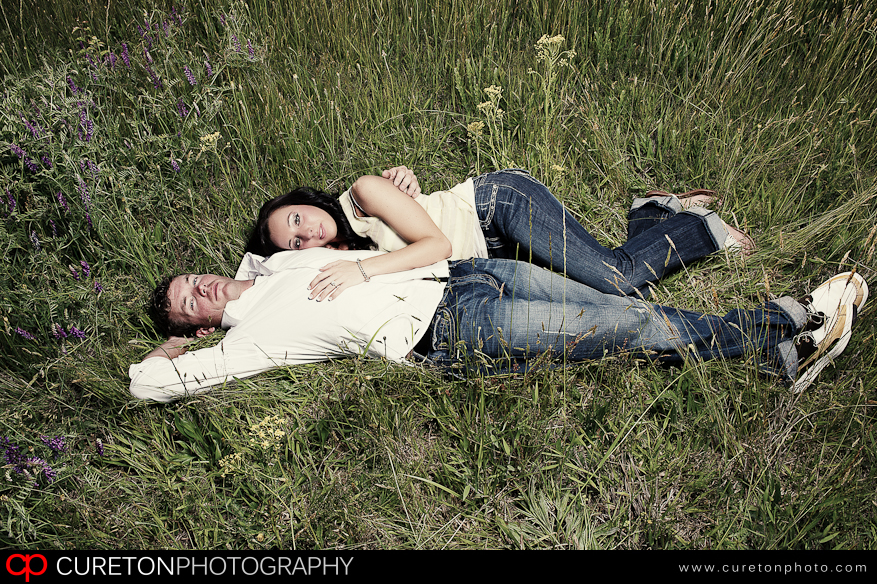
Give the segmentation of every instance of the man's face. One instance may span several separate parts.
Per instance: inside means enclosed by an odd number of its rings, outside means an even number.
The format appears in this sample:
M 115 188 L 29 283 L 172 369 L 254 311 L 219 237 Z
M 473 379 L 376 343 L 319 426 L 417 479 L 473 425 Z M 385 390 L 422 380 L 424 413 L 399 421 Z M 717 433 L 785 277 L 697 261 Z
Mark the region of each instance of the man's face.
M 170 305 L 170 319 L 195 325 L 206 329 L 220 326 L 224 309 L 228 302 L 239 298 L 242 292 L 248 288 L 253 282 L 236 280 L 226 277 L 207 274 L 186 274 L 175 277 L 168 288 L 168 298 Z

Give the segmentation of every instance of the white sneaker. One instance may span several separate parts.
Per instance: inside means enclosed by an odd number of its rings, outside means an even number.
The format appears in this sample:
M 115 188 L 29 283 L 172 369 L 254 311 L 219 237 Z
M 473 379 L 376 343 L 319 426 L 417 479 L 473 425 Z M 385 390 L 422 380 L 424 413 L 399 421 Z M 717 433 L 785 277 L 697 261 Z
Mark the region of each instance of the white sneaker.
M 799 357 L 799 376 L 792 388 L 798 393 L 809 386 L 823 369 L 843 352 L 850 340 L 852 324 L 857 317 L 858 312 L 867 300 L 868 288 L 864 279 L 854 272 L 847 272 L 832 277 L 803 299 L 802 303 L 807 310 L 810 320 L 795 339 Z

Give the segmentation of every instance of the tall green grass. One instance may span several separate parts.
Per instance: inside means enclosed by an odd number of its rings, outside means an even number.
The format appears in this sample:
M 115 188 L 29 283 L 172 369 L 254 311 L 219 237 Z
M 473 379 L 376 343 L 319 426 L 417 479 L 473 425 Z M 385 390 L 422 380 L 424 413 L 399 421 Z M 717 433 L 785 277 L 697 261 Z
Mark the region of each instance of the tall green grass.
M 757 374 L 746 361 L 697 363 L 663 371 L 627 357 L 507 377 L 448 380 L 437 371 L 359 360 L 284 369 L 174 404 L 160 407 L 129 400 L 127 369 L 160 341 L 142 307 L 159 275 L 181 269 L 232 274 L 261 201 L 301 184 L 341 191 L 359 175 L 402 163 L 414 168 L 428 192 L 506 164 L 530 168 L 608 246 L 622 243 L 630 198 L 649 189 L 714 188 L 720 193 L 722 217 L 750 230 L 760 249 L 749 259 L 723 254 L 691 266 L 657 286 L 654 301 L 702 311 L 721 312 L 781 294 L 802 295 L 829 274 L 854 268 L 873 281 L 877 226 L 873 117 L 877 111 L 875 17 L 866 6 L 802 0 L 695 5 L 646 2 L 374 2 L 82 2 L 3 3 L 0 27 L 0 204 L 2 356 L 0 434 L 31 461 L 4 460 L 0 541 L 5 547 L 172 548 L 871 548 L 877 540 L 875 513 L 875 320 L 867 307 L 842 358 L 800 396 Z M 537 42 L 561 34 L 569 64 L 538 59 Z M 66 449 L 58 453 L 46 442 L 64 436 Z

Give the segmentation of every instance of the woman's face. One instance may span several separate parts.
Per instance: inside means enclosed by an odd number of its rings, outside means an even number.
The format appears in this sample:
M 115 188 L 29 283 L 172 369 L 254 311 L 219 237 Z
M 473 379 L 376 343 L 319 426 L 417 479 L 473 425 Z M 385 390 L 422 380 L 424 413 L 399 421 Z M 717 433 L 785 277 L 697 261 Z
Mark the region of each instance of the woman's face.
M 268 220 L 268 228 L 271 240 L 274 244 L 282 249 L 300 250 L 315 247 L 324 247 L 334 242 L 337 237 L 337 227 L 335 222 L 327 212 L 317 207 L 306 205 L 291 205 L 279 208 L 272 212 Z

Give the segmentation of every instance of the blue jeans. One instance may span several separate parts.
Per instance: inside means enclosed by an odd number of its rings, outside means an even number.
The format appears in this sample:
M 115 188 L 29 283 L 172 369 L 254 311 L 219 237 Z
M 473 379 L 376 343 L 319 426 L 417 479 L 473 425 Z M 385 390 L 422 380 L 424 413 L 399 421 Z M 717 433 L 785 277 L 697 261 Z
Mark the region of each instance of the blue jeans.
M 489 372 L 524 370 L 535 357 L 546 356 L 552 359 L 565 356 L 568 361 L 591 360 L 614 354 L 627 353 L 664 363 L 682 363 L 686 358 L 697 359 L 729 358 L 752 354 L 762 370 L 793 381 L 796 377 L 798 360 L 792 337 L 806 324 L 807 315 L 803 306 L 789 297 L 783 297 L 751 310 L 734 310 L 721 317 L 656 305 L 634 297 L 607 294 L 526 262 L 498 259 L 476 258 L 452 262 L 446 291 L 427 332 L 430 348 L 427 357 L 438 364 L 448 366 L 461 365 Z
M 648 296 L 648 285 L 684 265 L 724 248 L 727 233 L 721 220 L 715 213 L 698 207 L 684 212 L 674 197 L 659 197 L 635 200 L 628 216 L 628 241 L 618 248 L 609 249 L 600 244 L 564 207 L 544 185 L 522 170 L 513 169 L 484 174 L 474 179 L 476 207 L 490 258 L 522 259 L 553 270 L 607 294 Z

